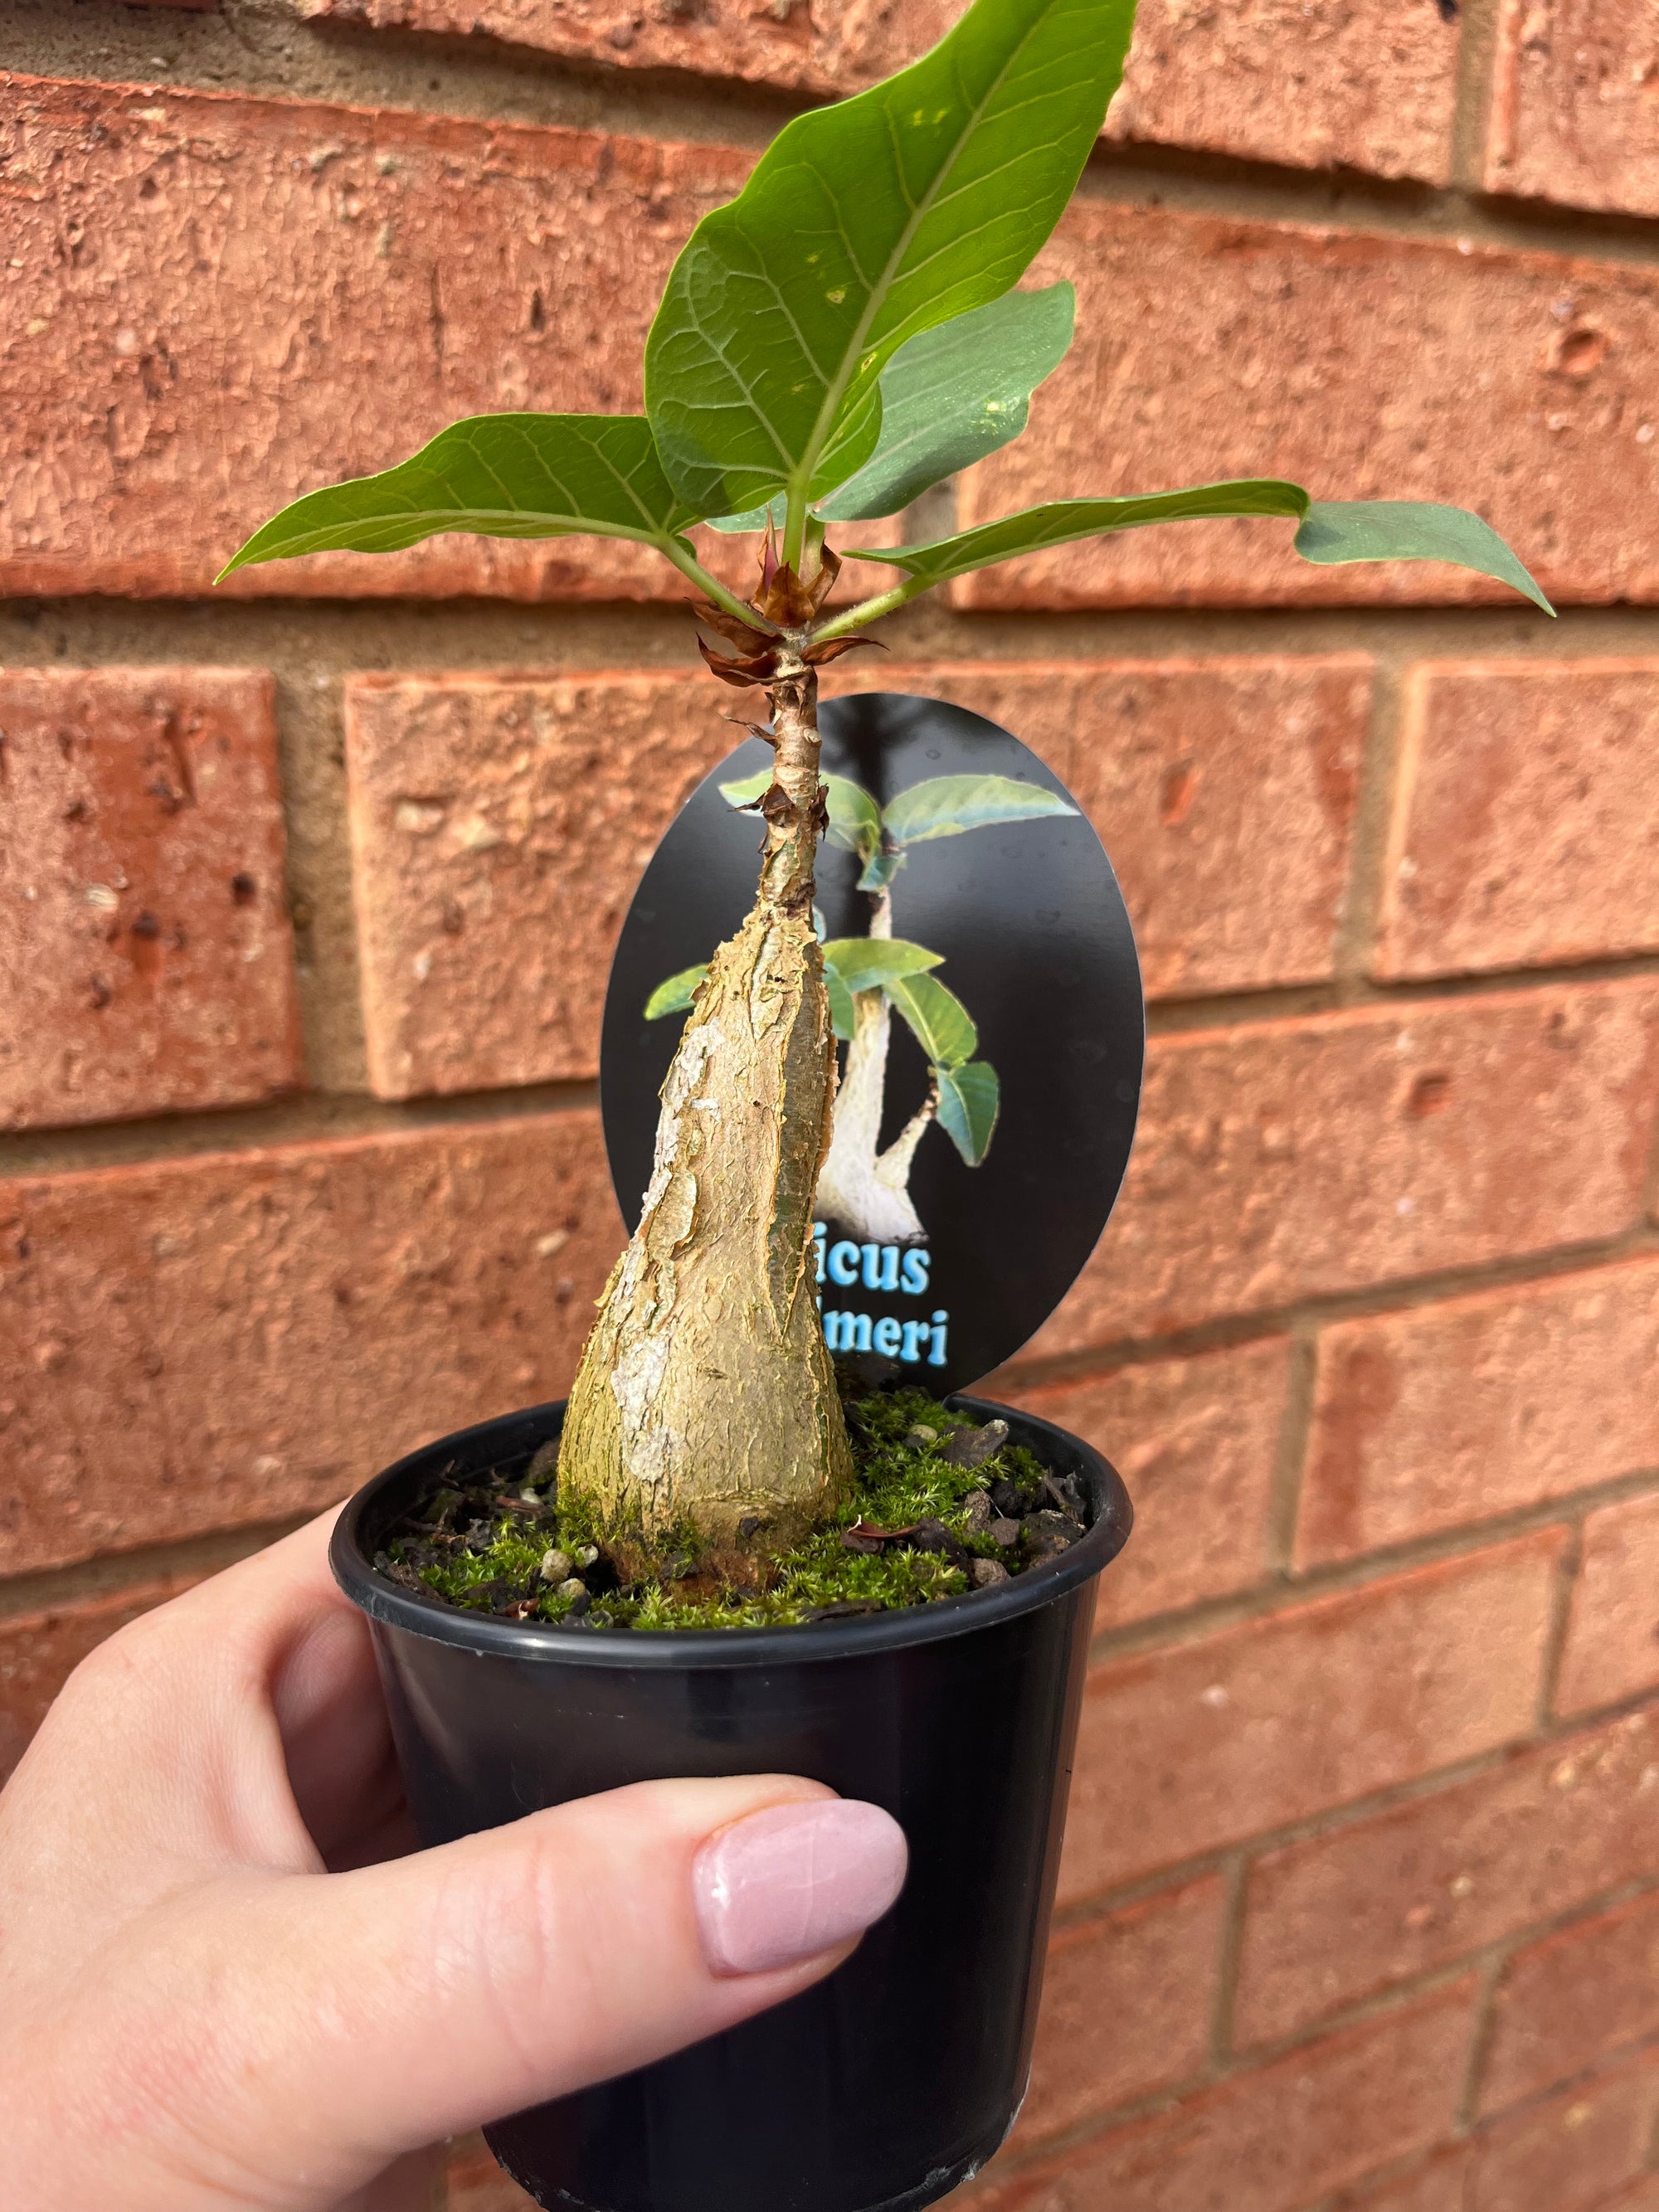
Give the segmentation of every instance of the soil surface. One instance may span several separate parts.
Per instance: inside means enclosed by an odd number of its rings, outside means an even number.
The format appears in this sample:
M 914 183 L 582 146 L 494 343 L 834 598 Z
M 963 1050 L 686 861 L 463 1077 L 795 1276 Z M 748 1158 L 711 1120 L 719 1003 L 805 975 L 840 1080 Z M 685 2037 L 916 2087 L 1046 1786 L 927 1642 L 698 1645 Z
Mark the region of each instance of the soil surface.
M 996 1419 L 982 1425 L 912 1389 L 874 1389 L 854 1372 L 838 1370 L 855 1468 L 854 1489 L 842 1510 L 824 1526 L 781 1556 L 763 1557 L 763 1528 L 751 1530 L 762 1547 L 751 1559 L 714 1561 L 689 1530 L 659 1546 L 650 1571 L 638 1571 L 639 1546 L 608 1546 L 581 1508 L 560 1504 L 555 1442 L 544 1446 L 526 1467 L 439 1482 L 394 1528 L 374 1565 L 386 1577 L 465 1610 L 563 1627 L 664 1630 L 793 1625 L 927 1603 L 994 1585 L 1067 1549 L 1085 1533 L 1088 1504 L 1074 1478 L 1052 1474 Z

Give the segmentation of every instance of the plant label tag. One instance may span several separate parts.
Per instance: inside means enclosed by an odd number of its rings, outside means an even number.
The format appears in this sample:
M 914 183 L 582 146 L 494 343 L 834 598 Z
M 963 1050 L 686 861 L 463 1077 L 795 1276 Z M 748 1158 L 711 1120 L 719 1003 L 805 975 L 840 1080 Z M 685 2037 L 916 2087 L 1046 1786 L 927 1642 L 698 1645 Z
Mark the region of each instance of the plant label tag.
M 1133 1135 L 1144 1061 L 1144 1002 L 1129 918 L 1100 838 L 1058 780 L 1018 738 L 969 710 L 922 697 L 869 693 L 823 702 L 819 712 L 830 828 L 819 850 L 816 917 L 842 1065 L 833 1142 L 818 1181 L 811 1286 L 832 1352 L 890 1364 L 901 1377 L 939 1394 L 976 1382 L 1030 1343 L 1060 1304 L 1097 1243 L 1121 1187 Z M 672 823 L 638 885 L 612 964 L 602 1032 L 600 1100 L 612 1180 L 631 1231 L 651 1172 L 659 1091 L 709 953 L 740 925 L 751 900 L 762 823 L 754 805 L 770 780 L 770 748 L 750 738 L 704 780 Z

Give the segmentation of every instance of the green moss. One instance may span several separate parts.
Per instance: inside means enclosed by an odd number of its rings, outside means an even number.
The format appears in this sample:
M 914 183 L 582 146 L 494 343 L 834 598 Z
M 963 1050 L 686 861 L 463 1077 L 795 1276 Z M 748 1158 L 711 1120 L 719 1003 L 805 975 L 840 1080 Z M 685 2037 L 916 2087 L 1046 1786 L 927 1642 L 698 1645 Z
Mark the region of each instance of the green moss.
M 659 1573 L 621 1585 L 605 1555 L 583 1561 L 599 1538 L 586 1509 L 560 1505 L 538 1459 L 526 1475 L 442 1490 L 423 1503 L 377 1563 L 400 1580 L 430 1590 L 459 1607 L 556 1625 L 577 1616 L 586 1626 L 649 1630 L 793 1626 L 831 1608 L 884 1609 L 908 1607 L 965 1593 L 972 1585 L 963 1555 L 1012 1561 L 969 1516 L 970 1500 L 996 1480 L 1010 1482 L 1039 1504 L 1045 1469 L 1027 1449 L 1006 1443 L 980 1468 L 955 1466 L 941 1449 L 956 1431 L 979 1425 L 913 1389 L 844 1400 L 855 1468 L 854 1492 L 830 1522 L 773 1562 L 762 1589 L 740 1589 L 711 1573 L 705 1548 L 691 1529 L 678 1530 L 655 1546 Z M 919 1523 L 940 1523 L 956 1553 L 890 1540 L 872 1553 L 848 1548 L 842 1536 L 860 1521 L 878 1530 L 908 1530 Z M 541 1578 L 544 1556 L 556 1549 L 595 1586 L 586 1605 Z

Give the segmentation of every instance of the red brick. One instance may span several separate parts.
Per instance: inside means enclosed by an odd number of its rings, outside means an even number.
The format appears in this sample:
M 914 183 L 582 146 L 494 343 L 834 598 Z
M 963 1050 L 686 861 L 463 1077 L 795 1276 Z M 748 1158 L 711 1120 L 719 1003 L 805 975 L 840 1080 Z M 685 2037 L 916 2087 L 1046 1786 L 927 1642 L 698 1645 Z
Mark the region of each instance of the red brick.
M 457 2146 L 451 2154 L 447 2168 L 447 2212 L 533 2212 L 533 2200 L 499 2166 L 482 2140 L 474 2138 Z
M 1501 2111 L 1533 2094 L 1572 2078 L 1614 2050 L 1659 2030 L 1659 1899 L 1650 1896 L 1519 1951 L 1507 1963 L 1498 1987 L 1481 2088 L 1481 2110 Z
M 301 1067 L 276 753 L 273 679 L 263 671 L 163 669 L 10 670 L 0 675 L 0 767 L 11 835 L 0 850 L 0 993 L 10 1018 L 0 1039 L 0 1128 L 62 1124 L 260 1102 L 301 1081 Z
M 1641 5 L 1607 6 L 1597 0 L 1541 0 L 1524 7 L 1509 0 L 1498 12 L 1485 177 L 1488 191 L 1640 215 L 1659 215 L 1659 120 L 1652 88 L 1659 76 L 1659 36 L 1650 9 Z
M 1587 1517 L 1583 1533 L 1583 1555 L 1571 1602 L 1568 1634 L 1555 1700 L 1558 1711 L 1572 1714 L 1617 1702 L 1659 1684 L 1659 1497 L 1649 1496 L 1604 1509 Z M 1615 1382 L 1608 1376 L 1606 1395 L 1586 1418 L 1592 1422 L 1613 1419 Z M 1642 1390 L 1651 1391 L 1652 1366 Z
M 578 1111 L 169 1161 L 0 1184 L 0 1437 L 10 1480 L 0 1504 L 0 1542 L 10 1572 L 323 1506 L 424 1438 L 553 1395 L 568 1381 L 621 1232 L 604 1170 L 596 1115 Z
M 1060 1880 L 1062 1897 L 1075 1899 L 1428 1773 L 1527 1733 L 1535 1716 L 1560 1530 L 1546 1530 L 1477 1554 L 1299 1606 L 1159 1651 L 1103 1662 L 1087 1680 Z
M 1627 520 L 1659 491 L 1659 443 L 1643 443 L 1650 410 L 1644 367 L 1659 344 L 1659 273 L 1650 268 L 1438 240 L 1249 221 L 1082 199 L 1037 263 L 1036 278 L 1072 277 L 1079 286 L 1079 343 L 1036 401 L 1030 433 L 963 477 L 964 525 L 1061 495 L 1146 492 L 1236 476 L 1291 477 L 1326 498 L 1439 499 L 1475 507 L 1506 535 L 1553 597 L 1565 600 L 1652 599 L 1659 591 L 1659 546 Z M 1153 604 L 1364 604 L 1515 599 L 1503 588 L 1432 564 L 1313 568 L 1293 556 L 1287 524 L 1261 520 L 1155 528 L 985 571 L 957 589 L 975 607 L 1060 608 Z
M 1659 1075 L 1654 984 L 1634 981 L 1273 1020 L 1156 1038 L 1150 1053 L 1136 1152 L 1113 1224 L 1064 1307 L 1034 1342 L 1038 1355 L 1179 1328 L 1226 1312 L 1243 1312 L 1616 1235 L 1636 1218 Z
M 1105 2136 L 975 2194 L 988 2212 L 1298 2212 L 1345 2182 L 1437 2140 L 1454 2122 L 1470 2031 L 1472 1985 L 1466 1984 L 1298 2051 L 1260 2071 L 1242 2074 L 1167 2113 Z
M 1659 1712 L 1650 1711 L 1520 1754 L 1495 1770 L 1263 1857 L 1250 1875 L 1237 1996 L 1237 2037 L 1243 2044 L 1273 2039 L 1387 1987 L 1430 1972 L 1657 1869 L 1653 1818 L 1659 1794 Z M 1495 1672 L 1505 1665 L 1502 1644 L 1490 1645 Z
M 747 160 L 726 149 L 206 94 L 11 78 L 0 83 L 10 149 L 13 341 L 0 368 L 0 441 L 9 490 L 0 534 L 0 591 L 170 595 L 200 592 L 252 528 L 301 491 L 398 460 L 457 416 L 501 409 L 628 410 L 640 404 L 640 347 L 673 255 L 698 216 L 739 185 Z M 222 589 L 246 596 L 483 593 L 520 599 L 683 596 L 684 580 L 647 550 L 593 538 L 520 544 L 449 536 L 396 556 L 329 555 L 244 571 Z
M 346 722 L 359 944 L 371 1085 L 392 1098 L 593 1075 L 611 954 L 640 875 L 662 831 L 699 779 L 730 750 L 733 735 L 708 685 L 675 675 L 605 675 L 532 681 L 459 677 L 400 680 L 362 677 L 346 684 Z
M 1220 1956 L 1224 1904 L 1224 1884 L 1212 1876 L 1056 1935 L 1049 1947 L 1030 2090 L 1015 2141 L 1020 2145 L 1069 2127 L 1084 2118 L 1196 2074 L 1205 2063 Z
M 1608 2194 L 1641 2172 L 1659 2106 L 1659 2069 L 1650 2064 L 1622 2068 L 1512 2116 L 1476 2138 L 1471 2165 L 1466 2212 L 1608 2212 Z
M 1067 782 L 1106 842 L 1132 915 L 1147 994 L 1158 999 L 1319 981 L 1332 974 L 1335 929 L 1347 873 L 1358 775 L 1370 706 L 1372 663 L 1358 655 L 1131 661 L 883 664 L 879 687 L 947 698 L 1005 725 L 1032 746 Z M 854 663 L 825 689 L 870 690 L 873 672 Z
M 1410 2175 L 1373 2188 L 1364 2187 L 1338 2197 L 1331 2212 L 1466 2212 L 1464 2192 L 1469 2162 L 1468 2152 L 1461 2146 L 1437 2152 Z
M 1336 164 L 1443 182 L 1447 173 L 1458 40 L 1431 0 L 1407 0 L 1404 9 L 1365 0 L 1309 15 L 1262 0 L 1241 0 L 1224 10 L 1193 12 L 1178 0 L 1143 0 L 1124 87 L 1108 119 L 1108 135 L 1311 167 Z M 938 40 L 962 10 L 948 0 L 885 0 L 843 9 L 749 9 L 738 0 L 714 0 L 694 15 L 653 15 L 620 0 L 290 0 L 302 15 L 439 33 L 483 34 L 561 54 L 634 67 L 678 69 L 823 93 L 852 91 L 909 62 Z
M 1314 1410 L 1297 1545 L 1297 1562 L 1304 1566 L 1368 1552 L 1611 1480 L 1659 1460 L 1659 1413 L 1649 1386 L 1659 1356 L 1659 1264 L 1644 1260 L 1586 1271 L 1512 1290 L 1482 1292 L 1412 1310 L 1333 1325 L 1320 1334 Z
M 0 1621 L 0 1783 L 10 1773 L 69 1674 L 107 1636 L 189 1585 L 192 1577 L 154 1581 L 106 1595 Z
M 1376 972 L 1392 978 L 1533 966 L 1648 951 L 1659 945 L 1659 888 L 1646 859 L 1659 841 L 1659 779 L 1650 738 L 1659 696 L 1659 659 L 1427 664 L 1412 672 L 1407 685 L 1402 757 L 1385 875 L 1385 902 Z
M 1114 1462 L 1130 1488 L 1137 1519 L 1133 1541 L 1097 1584 L 1097 1626 L 1104 1628 L 1229 1594 L 1261 1581 L 1269 1569 L 1267 1516 L 1289 1384 L 1290 1340 L 1276 1339 L 1182 1360 L 1152 1362 L 1066 1389 L 1019 1391 L 1017 1402 L 1084 1437 Z

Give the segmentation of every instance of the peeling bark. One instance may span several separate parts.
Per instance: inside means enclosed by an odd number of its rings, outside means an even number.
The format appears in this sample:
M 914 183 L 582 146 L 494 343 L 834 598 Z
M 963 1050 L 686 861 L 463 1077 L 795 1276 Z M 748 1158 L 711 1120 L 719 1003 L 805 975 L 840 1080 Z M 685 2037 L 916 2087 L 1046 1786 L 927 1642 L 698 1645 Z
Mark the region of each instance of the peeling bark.
M 814 1191 L 830 1139 L 836 1053 L 811 915 L 814 857 L 823 820 L 814 672 L 789 650 L 769 687 L 776 750 L 773 782 L 761 804 L 767 830 L 757 899 L 738 933 L 715 951 L 664 1086 L 653 1174 L 638 1228 L 607 1285 L 571 1395 L 560 1456 L 560 1487 L 592 1500 L 607 1528 L 652 1541 L 687 1520 L 716 1546 L 778 1550 L 824 1516 L 851 1481 L 850 1455 L 817 1310 L 811 1255 Z

